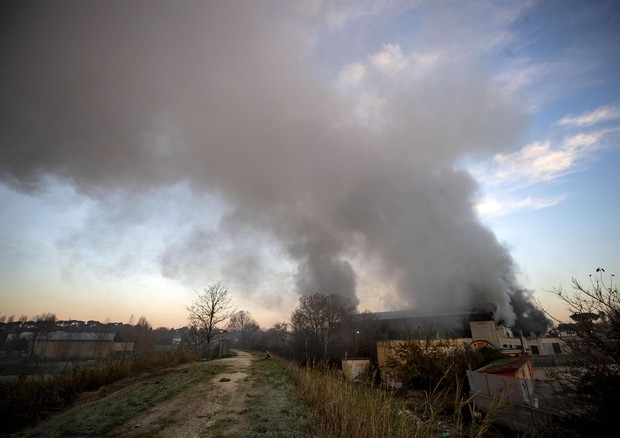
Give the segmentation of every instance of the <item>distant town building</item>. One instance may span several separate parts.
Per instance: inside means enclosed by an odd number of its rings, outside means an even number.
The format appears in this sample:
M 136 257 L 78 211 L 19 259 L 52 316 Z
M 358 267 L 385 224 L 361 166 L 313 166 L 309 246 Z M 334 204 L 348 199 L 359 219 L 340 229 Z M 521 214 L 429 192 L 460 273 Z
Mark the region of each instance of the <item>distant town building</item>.
M 109 332 L 95 333 L 90 332 L 84 333 L 79 333 L 58 331 L 47 333 L 43 333 L 38 335 L 35 340 L 34 351 L 36 355 L 44 359 L 55 360 L 90 359 L 107 357 L 114 354 L 132 353 L 134 346 L 134 342 L 121 342 L 116 333 L 107 333 Z

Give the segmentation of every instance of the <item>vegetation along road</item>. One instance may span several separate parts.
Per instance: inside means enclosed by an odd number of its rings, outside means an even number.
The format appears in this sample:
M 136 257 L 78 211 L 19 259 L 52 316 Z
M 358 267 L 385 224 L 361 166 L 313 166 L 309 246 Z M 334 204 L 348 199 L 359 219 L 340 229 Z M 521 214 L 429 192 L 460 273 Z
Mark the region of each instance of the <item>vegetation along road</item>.
M 82 401 L 70 410 L 32 428 L 12 436 L 19 437 L 73 437 L 100 436 L 125 437 L 223 437 L 317 436 L 317 421 L 296 394 L 295 390 L 278 361 L 265 359 L 265 355 L 252 355 L 238 350 L 234 357 L 194 363 L 119 384 L 111 385 L 91 394 L 85 394 Z

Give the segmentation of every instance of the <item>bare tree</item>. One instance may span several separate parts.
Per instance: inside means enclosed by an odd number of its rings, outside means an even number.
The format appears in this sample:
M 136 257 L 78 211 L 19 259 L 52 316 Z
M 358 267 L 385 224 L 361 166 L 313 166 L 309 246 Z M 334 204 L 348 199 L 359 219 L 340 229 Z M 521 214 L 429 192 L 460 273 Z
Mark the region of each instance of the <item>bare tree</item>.
M 240 310 L 231 315 L 228 325 L 228 330 L 232 331 L 236 331 L 240 332 L 248 330 L 257 330 L 259 327 L 256 321 L 248 311 Z
M 227 327 L 229 331 L 238 333 L 240 345 L 247 348 L 253 348 L 255 343 L 256 334 L 259 332 L 260 328 L 257 322 L 248 311 L 241 310 L 241 311 L 236 312 L 231 316 Z
M 196 328 L 201 338 L 209 345 L 211 342 L 215 333 L 216 326 L 224 322 L 232 316 L 235 312 L 231 304 L 231 298 L 227 289 L 220 281 L 211 285 L 201 292 L 195 291 L 197 296 L 190 306 L 186 307 L 189 313 L 189 321 L 190 325 Z
M 566 304 L 574 323 L 564 325 L 574 334 L 563 338 L 575 359 L 574 365 L 567 370 L 560 369 L 557 378 L 570 398 L 569 414 L 563 424 L 586 436 L 614 436 L 620 427 L 620 418 L 617 413 L 620 409 L 620 293 L 617 285 L 613 284 L 614 277 L 612 273 L 607 281 L 604 268 L 597 268 L 596 273 L 590 276 L 590 287 L 576 279 L 572 279 L 572 293 L 560 288 L 555 288 L 554 293 Z
M 327 357 L 330 344 L 339 331 L 345 323 L 349 322 L 352 316 L 356 312 L 356 308 L 338 295 L 313 294 L 300 297 L 298 306 L 292 315 L 291 321 L 293 326 L 294 332 L 298 339 L 303 339 L 307 357 L 309 351 L 319 352 L 320 350 L 323 357 Z
M 290 333 L 288 330 L 289 324 L 285 322 L 278 322 L 273 325 L 266 333 L 265 338 L 265 347 L 270 351 L 282 354 L 282 353 L 286 352 L 289 346 L 289 339 Z

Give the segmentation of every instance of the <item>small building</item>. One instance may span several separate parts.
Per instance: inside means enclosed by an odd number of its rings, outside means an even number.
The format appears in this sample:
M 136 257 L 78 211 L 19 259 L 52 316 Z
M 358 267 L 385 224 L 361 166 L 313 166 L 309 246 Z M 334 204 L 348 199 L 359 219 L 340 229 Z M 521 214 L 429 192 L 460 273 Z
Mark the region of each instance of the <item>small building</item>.
M 500 360 L 474 371 L 467 371 L 467 376 L 472 396 L 476 409 L 486 413 L 497 412 L 495 420 L 496 424 L 504 426 L 518 432 L 523 432 L 528 435 L 534 435 L 552 421 L 558 421 L 561 417 L 559 413 L 546 409 L 540 409 L 538 396 L 534 392 L 534 380 L 531 356 L 527 355 Z
M 58 331 L 39 334 L 35 340 L 34 353 L 42 358 L 52 360 L 63 360 L 104 358 L 114 354 L 132 353 L 134 345 L 134 342 L 115 342 L 116 334 L 104 332 L 98 333 L 81 333 Z
M 213 338 L 211 343 L 202 345 L 199 350 L 199 355 L 200 357 L 209 359 L 210 358 L 227 356 L 231 354 L 231 340 L 223 337 Z
M 514 335 L 511 329 L 494 323 L 492 313 L 472 315 L 470 325 L 472 336 L 472 343 L 476 345 L 481 342 L 485 342 L 497 348 L 505 354 L 513 356 L 520 356 L 526 353 L 536 356 L 554 356 L 568 354 L 569 352 L 567 345 L 561 337 L 540 337 L 533 333 L 529 333 L 529 337 L 524 337 L 520 331 L 518 336 Z
M 495 397 L 504 397 L 505 399 L 514 403 L 532 405 L 536 405 L 536 400 L 534 396 L 534 373 L 530 355 L 523 355 L 499 360 L 485 366 L 473 372 L 469 371 L 467 373 L 470 387 L 473 392 Z
M 554 337 L 548 337 L 544 338 L 540 337 L 531 337 L 528 341 L 529 345 L 529 349 L 532 355 L 540 355 L 549 356 L 565 354 L 569 352 L 565 342 L 562 338 Z

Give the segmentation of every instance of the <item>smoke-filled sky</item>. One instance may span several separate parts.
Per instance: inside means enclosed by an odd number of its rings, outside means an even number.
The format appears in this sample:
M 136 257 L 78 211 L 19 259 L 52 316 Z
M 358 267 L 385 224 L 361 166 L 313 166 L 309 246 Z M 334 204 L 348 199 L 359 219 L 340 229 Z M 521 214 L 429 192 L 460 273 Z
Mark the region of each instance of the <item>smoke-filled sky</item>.
M 536 318 L 535 299 L 561 318 L 567 314 L 546 290 L 569 284 L 571 276 L 583 278 L 600 266 L 611 272 L 620 265 L 618 242 L 620 171 L 620 4 L 616 2 L 529 2 L 373 1 L 253 1 L 1 2 L 0 12 L 0 314 L 56 313 L 59 318 L 128 321 L 131 315 L 145 315 L 153 325 L 181 326 L 187 323 L 186 307 L 198 291 L 219 280 L 227 284 L 237 308 L 250 311 L 264 328 L 289 318 L 301 293 L 339 293 L 364 309 L 379 311 L 411 308 L 426 313 L 452 313 L 480 309 L 495 311 L 497 319 L 526 326 Z

